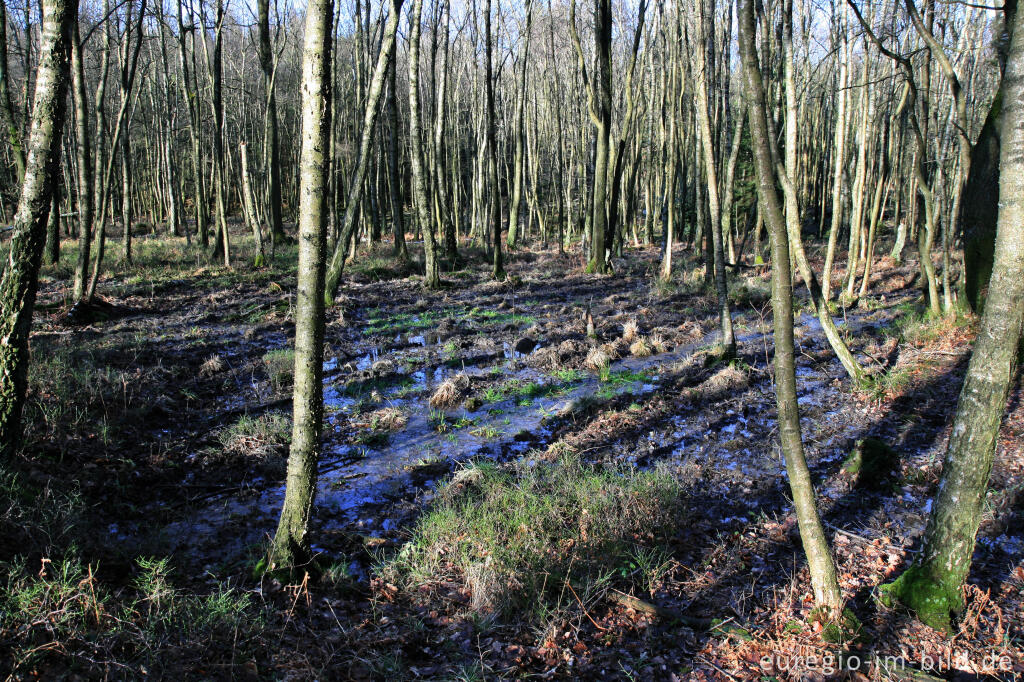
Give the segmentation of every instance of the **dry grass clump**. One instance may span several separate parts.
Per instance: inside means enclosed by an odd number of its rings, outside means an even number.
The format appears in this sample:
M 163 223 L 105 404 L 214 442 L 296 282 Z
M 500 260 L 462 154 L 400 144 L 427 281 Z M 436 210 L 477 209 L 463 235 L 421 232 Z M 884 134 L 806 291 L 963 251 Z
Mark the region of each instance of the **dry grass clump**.
M 640 358 L 647 357 L 653 354 L 653 348 L 650 342 L 645 337 L 639 336 L 631 344 L 629 349 L 632 356 Z
M 222 359 L 219 355 L 215 354 L 210 356 L 204 361 L 200 367 L 199 373 L 201 377 L 207 377 L 219 372 L 223 369 L 224 363 Z
M 404 428 L 408 421 L 408 417 L 401 409 L 394 407 L 381 408 L 370 413 L 367 420 L 371 429 L 378 431 L 396 431 Z
M 584 366 L 588 369 L 595 371 L 599 371 L 610 364 L 610 359 L 607 353 L 601 348 L 592 348 L 588 354 L 584 362 Z
M 602 350 L 606 353 L 610 360 L 616 360 L 624 356 L 628 351 L 629 344 L 620 338 L 605 344 L 601 346 Z
M 468 390 L 470 383 L 468 376 L 462 373 L 460 373 L 445 380 L 434 392 L 429 401 L 430 407 L 437 409 L 443 409 L 452 407 L 459 403 L 464 392 Z
M 662 353 L 667 352 L 667 345 L 663 336 L 659 333 L 653 333 L 648 340 L 650 345 L 655 353 Z
M 532 367 L 548 370 L 553 370 L 564 366 L 557 348 L 545 348 L 530 355 L 526 363 Z
M 719 370 L 698 386 L 686 389 L 682 392 L 682 397 L 689 402 L 695 402 L 699 400 L 707 400 L 719 395 L 746 387 L 749 379 L 746 373 L 730 365 Z
M 581 366 L 590 347 L 585 342 L 574 339 L 563 340 L 557 347 L 546 347 L 532 353 L 527 357 L 526 362 L 529 366 L 550 371 L 558 369 L 577 369 Z
M 622 340 L 628 343 L 631 343 L 637 339 L 639 334 L 639 326 L 638 321 L 634 318 L 626 322 L 623 326 Z
M 272 412 L 255 417 L 244 415 L 236 422 L 220 432 L 219 439 L 225 451 L 234 454 L 243 454 L 260 457 L 268 455 L 290 441 L 291 420 L 282 413 Z

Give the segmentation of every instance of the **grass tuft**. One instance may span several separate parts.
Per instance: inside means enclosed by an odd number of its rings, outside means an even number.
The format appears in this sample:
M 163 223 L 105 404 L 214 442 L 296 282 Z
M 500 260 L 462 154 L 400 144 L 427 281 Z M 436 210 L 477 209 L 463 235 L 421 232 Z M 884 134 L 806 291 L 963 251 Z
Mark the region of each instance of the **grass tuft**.
M 411 541 L 382 569 L 412 590 L 450 575 L 466 584 L 476 610 L 518 614 L 535 621 L 556 607 L 568 584 L 581 594 L 606 583 L 616 575 L 630 575 L 639 558 L 652 570 L 642 572 L 647 580 L 656 567 L 664 563 L 658 550 L 662 534 L 678 524 L 681 511 L 679 483 L 667 473 L 623 468 L 594 468 L 572 458 L 531 467 L 520 463 L 504 469 L 490 463 L 479 463 L 457 474 L 438 496 L 439 504 L 414 527 Z

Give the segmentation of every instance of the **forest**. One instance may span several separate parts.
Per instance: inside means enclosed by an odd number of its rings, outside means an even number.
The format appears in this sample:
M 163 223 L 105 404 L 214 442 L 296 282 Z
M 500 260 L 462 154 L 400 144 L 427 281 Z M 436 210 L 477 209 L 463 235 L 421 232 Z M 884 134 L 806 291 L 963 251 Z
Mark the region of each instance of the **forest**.
M 1024 17 L 1015 0 L 313 0 L 0 0 L 0 675 L 6 680 L 760 680 L 1015 680 L 1024 678 L 1024 172 Z

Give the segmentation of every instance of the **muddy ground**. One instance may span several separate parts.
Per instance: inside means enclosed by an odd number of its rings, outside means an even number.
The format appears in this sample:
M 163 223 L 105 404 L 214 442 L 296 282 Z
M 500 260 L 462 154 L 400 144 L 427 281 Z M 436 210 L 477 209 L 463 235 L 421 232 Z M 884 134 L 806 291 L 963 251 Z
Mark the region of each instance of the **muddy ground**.
M 602 679 L 775 679 L 836 677 L 818 662 L 839 651 L 808 621 L 810 590 L 776 437 L 768 268 L 743 267 L 731 276 L 740 357 L 728 364 L 716 360 L 717 310 L 699 269 L 682 254 L 673 283 L 656 285 L 657 251 L 638 248 L 616 262 L 613 278 L 583 274 L 579 256 L 522 250 L 510 256 L 508 282 L 492 282 L 485 258 L 445 274 L 445 289 L 431 294 L 376 255 L 349 273 L 328 319 L 324 371 L 326 425 L 312 544 L 330 577 L 291 586 L 253 576 L 283 499 L 295 267 L 282 252 L 272 268 L 257 271 L 190 265 L 174 252 L 142 275 L 126 270 L 102 282 L 103 306 L 68 312 L 65 273 L 54 269 L 44 282 L 32 343 L 33 359 L 53 381 L 34 384 L 23 473 L 37 490 L 75 489 L 79 502 L 76 548 L 110 589 L 133 584 L 140 556 L 169 557 L 178 589 L 200 593 L 224 582 L 251 595 L 265 623 L 245 646 L 225 643 L 178 665 L 185 677 L 376 679 L 491 679 L 523 676 Z M 864 627 L 863 638 L 844 647 L 860 661 L 846 676 L 884 677 L 935 660 L 946 677 L 1011 679 L 1022 674 L 1024 418 L 1019 377 L 1011 393 L 967 597 L 969 612 L 952 641 L 873 601 L 872 590 L 912 560 L 928 516 L 973 331 L 971 320 L 921 322 L 915 265 L 885 261 L 877 268 L 870 298 L 836 316 L 861 362 L 877 376 L 869 388 L 851 387 L 806 305 L 797 312 L 798 377 L 804 441 L 845 594 Z M 402 547 L 446 479 L 472 461 L 526 465 L 557 461 L 568 452 L 589 464 L 668 469 L 684 483 L 686 513 L 671 539 L 659 583 L 640 590 L 627 576 L 538 628 L 472 609 L 473 595 L 459 576 L 442 576 L 412 592 L 380 578 L 378 564 Z M 894 471 L 877 481 L 863 481 L 841 469 L 858 439 L 880 438 L 900 455 Z M 28 528 L 0 536 L 0 558 L 27 557 L 26 571 L 43 570 L 63 540 L 40 541 Z M 46 678 L 76 670 L 135 676 L 94 653 L 84 662 L 71 645 L 36 662 L 30 672 Z M 674 611 L 726 623 L 697 628 L 665 615 Z M 74 377 L 49 366 L 60 362 L 78 369 Z M 643 602 L 620 599 L 628 591 Z

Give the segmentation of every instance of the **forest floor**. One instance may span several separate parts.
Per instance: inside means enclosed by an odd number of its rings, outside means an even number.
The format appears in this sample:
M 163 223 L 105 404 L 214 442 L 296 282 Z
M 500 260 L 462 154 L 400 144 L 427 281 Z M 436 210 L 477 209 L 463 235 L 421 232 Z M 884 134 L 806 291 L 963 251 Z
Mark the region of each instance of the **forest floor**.
M 64 261 L 44 270 L 34 330 L 24 457 L 0 479 L 0 647 L 0 671 L 17 679 L 165 677 L 267 679 L 486 679 L 523 677 L 605 679 L 909 679 L 914 670 L 954 679 L 1016 679 L 1024 667 L 1024 412 L 1019 375 L 1009 398 L 961 623 L 950 638 L 876 602 L 872 591 L 912 561 L 926 523 L 974 331 L 970 316 L 932 321 L 923 315 L 913 264 L 881 259 L 867 300 L 835 314 L 850 344 L 873 378 L 863 387 L 850 385 L 806 304 L 797 310 L 798 382 L 804 442 L 845 595 L 863 627 L 840 632 L 813 622 L 810 588 L 776 436 L 768 267 L 744 268 L 729 274 L 740 355 L 728 363 L 717 355 L 717 306 L 697 267 L 680 252 L 672 283 L 656 283 L 657 249 L 630 249 L 611 278 L 584 274 L 580 256 L 522 249 L 509 255 L 507 282 L 491 282 L 487 260 L 471 252 L 435 293 L 390 261 L 385 247 L 358 256 L 327 319 L 324 446 L 312 537 L 318 560 L 306 578 L 291 585 L 255 575 L 280 508 L 288 443 L 295 247 L 282 248 L 267 269 L 213 267 L 182 239 L 139 238 L 135 266 L 118 265 L 100 284 L 100 305 L 68 307 L 71 243 Z M 853 472 L 843 462 L 864 438 L 863 450 L 895 455 L 885 466 Z

